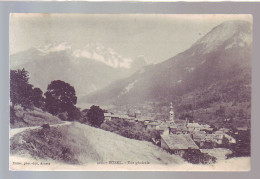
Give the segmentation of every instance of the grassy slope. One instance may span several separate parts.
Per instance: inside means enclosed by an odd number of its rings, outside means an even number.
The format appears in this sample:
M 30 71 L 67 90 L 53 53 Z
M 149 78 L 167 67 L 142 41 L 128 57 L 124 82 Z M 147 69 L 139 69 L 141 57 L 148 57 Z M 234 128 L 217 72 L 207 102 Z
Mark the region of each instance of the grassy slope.
M 25 132 L 15 135 L 11 140 L 11 144 L 10 149 L 11 155 L 16 155 L 25 156 L 29 154 L 35 158 L 42 158 L 46 159 L 51 158 L 51 159 L 68 163 L 76 163 L 80 164 L 95 163 L 98 161 L 107 162 L 111 160 L 115 161 L 115 159 L 124 163 L 128 161 L 148 161 L 152 164 L 178 164 L 183 163 L 183 160 L 177 156 L 168 154 L 160 148 L 148 142 L 134 140 L 123 137 L 116 134 L 82 124 L 78 123 L 74 123 L 68 126 L 51 127 L 51 129 L 38 129 Z
M 250 171 L 250 157 L 234 158 L 226 160 L 222 160 L 215 164 L 207 165 L 196 165 L 185 162 L 180 158 L 178 156 L 170 155 L 158 147 L 148 142 L 141 141 L 125 138 L 116 134 L 98 129 L 78 123 L 74 123 L 71 125 L 67 125 L 56 127 L 51 127 L 51 129 L 44 132 L 40 129 L 28 131 L 18 134 L 11 138 L 10 142 L 11 146 L 10 165 L 10 169 L 15 170 L 98 170 L 125 170 L 126 168 L 129 170 L 156 170 L 179 171 Z M 173 164 L 171 165 L 147 165 L 143 166 L 139 165 L 125 165 L 125 168 L 118 165 L 92 165 L 99 161 L 112 160 L 129 161 L 149 161 L 153 164 Z M 52 164 L 47 166 L 37 165 L 12 165 L 12 162 L 49 162 Z M 83 164 L 81 165 L 75 165 L 75 163 Z
M 12 128 L 16 128 L 32 126 L 40 126 L 44 124 L 48 124 L 52 125 L 53 124 L 58 124 L 63 122 L 58 118 L 59 117 L 54 116 L 47 112 L 45 112 L 38 108 L 34 108 L 33 110 L 24 110 L 24 109 L 20 107 L 16 107 L 14 110 L 13 116 L 10 116 L 16 119 L 14 121 L 13 125 L 11 122 L 10 127 Z

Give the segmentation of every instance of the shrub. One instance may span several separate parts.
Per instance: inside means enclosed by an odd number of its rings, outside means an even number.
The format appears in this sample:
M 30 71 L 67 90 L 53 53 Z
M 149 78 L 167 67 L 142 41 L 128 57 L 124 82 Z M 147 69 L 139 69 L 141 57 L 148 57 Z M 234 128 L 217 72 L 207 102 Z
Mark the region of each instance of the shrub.
M 238 157 L 249 157 L 251 155 L 250 138 L 250 130 L 246 130 L 248 131 L 239 131 L 238 134 L 233 136 L 236 140 L 236 143 L 234 144 L 230 144 L 230 146 L 229 148 L 232 152 L 232 154 L 227 155 L 227 158 Z
M 20 136 L 15 136 L 11 138 L 10 145 L 10 152 L 11 154 L 19 152 L 27 152 L 34 158 L 39 159 L 37 158 L 46 159 L 51 158 L 52 160 L 56 160 L 72 164 L 78 164 L 79 162 L 76 155 L 72 150 L 72 146 L 68 145 L 67 134 L 67 130 L 68 126 L 63 126 L 61 127 L 56 127 L 48 129 L 44 128 L 32 130 L 28 130 L 30 131 L 24 133 Z M 21 143 L 17 142 L 21 136 L 25 142 Z
M 90 124 L 95 127 L 100 127 L 101 125 L 104 121 L 104 111 L 98 106 L 93 105 L 87 113 L 87 119 Z
M 189 150 L 187 151 L 186 151 L 182 157 L 187 161 L 193 164 L 206 164 L 215 163 L 216 161 L 216 157 L 208 155 L 208 154 L 203 153 L 198 150 Z
M 43 124 L 41 127 L 44 129 L 50 129 L 50 125 L 48 124 Z
M 160 137 L 160 135 L 159 131 L 153 130 L 145 130 L 145 128 L 144 124 L 140 123 L 138 123 L 124 119 L 117 119 L 115 120 L 108 121 L 104 122 L 101 126 L 101 129 L 108 131 L 113 132 L 125 137 L 138 140 L 143 140 L 151 142 L 152 140 L 152 138 L 157 138 L 156 139 Z
M 63 112 L 65 113 L 59 113 L 57 117 L 64 121 L 66 121 L 68 119 L 68 115 L 67 112 Z

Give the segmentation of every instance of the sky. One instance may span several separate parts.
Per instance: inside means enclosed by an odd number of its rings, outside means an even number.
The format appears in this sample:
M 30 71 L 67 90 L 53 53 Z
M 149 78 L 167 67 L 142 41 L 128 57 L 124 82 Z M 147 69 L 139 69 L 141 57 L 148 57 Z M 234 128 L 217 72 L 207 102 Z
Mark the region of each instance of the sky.
M 137 59 L 141 56 L 145 57 L 148 63 L 158 63 L 168 59 L 187 49 L 200 38 L 207 33 L 214 27 L 227 20 L 233 20 L 237 19 L 246 20 L 250 19 L 251 15 L 209 15 L 155 14 L 66 14 L 20 14 L 16 13 L 10 15 L 10 54 L 26 50 L 32 47 L 45 45 L 51 43 L 68 43 L 74 48 L 82 48 L 90 43 L 97 43 L 112 49 L 119 54 L 126 58 Z

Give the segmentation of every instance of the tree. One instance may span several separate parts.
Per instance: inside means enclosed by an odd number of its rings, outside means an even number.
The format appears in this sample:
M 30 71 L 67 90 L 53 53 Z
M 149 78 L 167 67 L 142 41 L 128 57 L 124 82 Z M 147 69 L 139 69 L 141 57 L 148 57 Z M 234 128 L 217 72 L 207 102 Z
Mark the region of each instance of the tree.
M 68 118 L 69 120 L 80 121 L 81 117 L 82 117 L 80 109 L 75 106 L 73 106 L 73 108 L 72 106 L 68 112 Z
M 43 93 L 42 90 L 39 88 L 34 88 L 33 91 L 32 89 L 31 100 L 34 106 L 40 108 L 43 106 L 44 100 L 43 95 L 42 97 Z
M 60 113 L 66 112 L 70 113 L 73 108 L 74 110 L 75 105 L 77 101 L 77 97 L 76 96 L 74 87 L 67 83 L 63 81 L 59 80 L 54 80 L 56 81 L 53 81 L 49 84 L 46 92 L 44 95 L 46 96 L 45 103 L 45 107 L 47 111 L 54 115 L 56 115 Z
M 33 105 L 31 100 L 30 97 L 32 93 L 33 86 L 28 82 L 29 78 L 28 72 L 23 68 L 22 70 L 18 69 L 19 70 L 11 70 L 10 73 L 10 99 L 13 107 L 18 104 L 20 104 L 22 107 L 29 108 Z
M 226 115 L 226 111 L 225 107 L 221 106 L 220 106 L 218 110 L 216 110 L 216 115 L 217 115 L 224 119 L 227 117 L 225 117 Z
M 100 126 L 104 121 L 104 111 L 98 106 L 93 105 L 87 113 L 87 117 L 88 121 L 92 126 L 96 127 L 100 127 Z

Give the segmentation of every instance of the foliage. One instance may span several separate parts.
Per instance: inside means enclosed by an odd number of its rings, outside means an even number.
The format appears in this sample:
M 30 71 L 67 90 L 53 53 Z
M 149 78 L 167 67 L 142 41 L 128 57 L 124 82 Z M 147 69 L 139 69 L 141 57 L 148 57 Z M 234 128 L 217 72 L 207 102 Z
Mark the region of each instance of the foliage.
M 63 81 L 59 80 L 54 80 L 56 81 L 52 81 L 48 86 L 47 90 L 44 95 L 46 96 L 45 105 L 46 110 L 52 114 L 56 115 L 60 113 L 67 112 L 68 112 L 69 116 L 70 114 L 75 108 L 74 104 L 75 105 L 77 101 L 77 97 L 76 96 L 74 87 L 67 83 Z
M 189 151 L 185 151 L 184 155 L 182 157 L 187 161 L 193 164 L 201 164 L 199 163 L 204 164 L 215 163 L 216 161 L 216 157 L 208 155 L 208 154 L 203 153 L 198 150 L 187 150 Z
M 82 116 L 80 109 L 75 106 L 73 106 L 69 109 L 68 114 L 68 119 L 71 121 L 79 121 Z
M 216 109 L 216 115 L 221 117 L 224 118 L 225 118 L 226 114 L 226 109 L 222 106 L 221 105 L 217 111 Z
M 38 108 L 33 107 L 35 108 L 33 110 L 29 109 L 25 109 L 20 106 L 16 105 L 14 109 L 11 105 L 10 108 L 10 127 L 12 128 L 16 128 L 32 126 L 40 126 L 44 124 L 51 124 L 49 125 L 57 124 L 61 123 L 61 121 L 58 117 L 54 116 L 47 112 L 45 112 L 42 110 Z
M 251 140 L 250 130 L 246 130 L 248 131 L 237 131 L 235 135 L 234 133 L 233 136 L 236 140 L 236 143 L 234 144 L 230 144 L 230 146 L 228 147 L 232 152 L 232 154 L 230 154 L 227 156 L 228 158 L 237 157 L 247 157 L 251 155 L 251 148 L 250 144 Z
M 40 107 L 41 106 L 43 102 L 43 98 L 42 93 L 43 93 L 40 88 L 33 88 L 33 85 L 29 84 L 29 76 L 28 72 L 24 69 L 20 70 L 20 69 L 16 70 L 11 70 L 10 75 L 10 96 L 13 106 L 19 104 L 23 106 L 24 107 L 29 107 L 33 105 L 36 107 Z
M 24 118 L 19 117 L 15 114 L 15 110 L 14 107 L 10 106 L 10 120 L 11 128 L 16 122 L 20 122 L 27 123 L 22 119 Z
M 100 127 L 101 125 L 104 121 L 104 111 L 98 106 L 92 105 L 90 109 L 87 113 L 87 119 L 90 124 L 91 125 L 95 127 Z
M 49 158 L 63 162 L 65 162 L 71 164 L 78 164 L 78 159 L 77 161 L 76 155 L 73 151 L 71 145 L 68 145 L 67 132 L 67 126 L 56 127 L 56 128 L 52 127 L 48 128 L 46 124 L 41 129 L 31 130 L 28 131 L 19 136 L 14 136 L 10 141 L 10 152 L 11 154 L 20 152 L 22 151 L 27 153 L 27 152 L 33 157 L 37 159 L 40 158 L 45 159 L 49 159 Z M 24 142 L 17 142 L 22 138 Z
M 204 142 L 201 146 L 200 143 L 201 142 L 196 142 L 195 140 L 195 143 L 199 146 L 200 146 L 200 149 L 212 149 L 216 146 L 215 143 L 211 142 Z
M 50 125 L 48 124 L 43 124 L 41 127 L 44 129 L 50 129 Z
M 66 112 L 62 112 L 64 113 L 59 113 L 57 116 L 58 118 L 64 121 L 66 121 L 68 118 L 68 113 Z
M 125 137 L 138 140 L 152 141 L 152 137 L 153 138 L 157 139 L 160 138 L 160 134 L 158 131 L 154 130 L 146 130 L 144 124 L 135 122 L 133 121 L 129 121 L 125 119 L 117 119 L 115 120 L 107 121 L 101 125 L 101 128 L 107 131 L 113 132 Z
M 14 109 L 10 106 L 10 123 L 13 124 L 15 123 L 13 122 L 17 119 L 17 115 L 16 117 Z
M 25 69 L 19 70 L 10 70 L 10 96 L 12 107 L 11 105 L 10 112 L 11 112 L 10 119 L 11 124 L 15 124 L 15 121 L 22 123 L 27 123 L 22 119 L 25 117 L 16 117 L 15 112 L 14 106 L 21 105 L 25 110 L 29 108 L 33 110 L 33 106 L 39 108 L 46 110 L 54 115 L 58 115 L 63 120 L 80 120 L 81 116 L 80 110 L 75 106 L 77 99 L 75 92 L 75 89 L 71 85 L 60 80 L 52 81 L 48 86 L 48 88 L 45 94 L 46 99 L 44 99 L 42 90 L 39 88 L 34 88 L 29 82 L 29 75 Z
M 10 98 L 13 106 L 19 104 L 24 107 L 27 108 L 31 108 L 33 104 L 32 103 L 30 96 L 31 96 L 33 90 L 33 86 L 28 82 L 29 78 L 28 72 L 23 68 L 22 70 L 18 69 L 19 70 L 11 70 L 10 73 Z
M 10 111 L 10 122 L 12 125 L 18 122 L 18 123 L 22 123 L 27 124 L 26 121 L 24 121 L 23 117 L 17 117 L 15 113 L 15 106 L 20 106 L 26 110 L 27 109 L 33 109 L 33 106 L 40 108 L 42 108 L 44 103 L 44 99 L 42 95 L 43 92 L 42 92 L 40 88 L 34 88 L 32 87 L 34 86 L 29 83 L 29 75 L 27 71 L 23 68 L 22 70 L 18 69 L 19 70 L 11 70 L 10 73 L 10 98 L 11 102 Z
M 194 120 L 194 118 L 192 114 L 186 113 L 182 113 L 179 118 L 179 119 L 184 120 L 188 120 L 189 123 L 192 123 Z
M 30 98 L 32 102 L 35 107 L 42 108 L 44 103 L 43 93 L 41 89 L 39 88 L 34 88 L 32 91 L 32 93 L 30 97 Z

